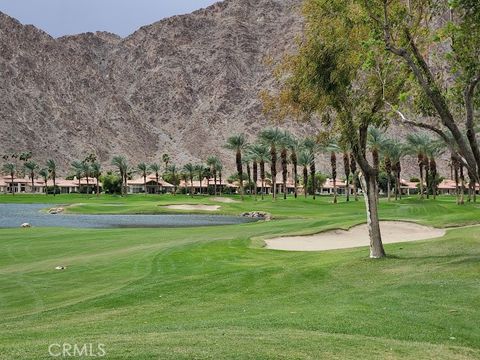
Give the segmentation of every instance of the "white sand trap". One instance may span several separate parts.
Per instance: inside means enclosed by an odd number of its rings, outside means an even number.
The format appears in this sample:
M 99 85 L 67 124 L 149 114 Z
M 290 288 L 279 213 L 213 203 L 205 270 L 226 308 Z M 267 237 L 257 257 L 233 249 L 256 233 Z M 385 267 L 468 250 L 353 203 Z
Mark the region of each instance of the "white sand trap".
M 213 201 L 223 203 L 239 203 L 239 201 L 229 198 L 226 198 L 216 197 L 212 199 Z
M 300 236 L 282 237 L 265 240 L 267 248 L 271 249 L 295 251 L 316 251 L 338 249 L 368 246 L 370 242 L 368 232 L 368 228 L 366 224 L 362 224 L 354 227 L 347 231 L 341 230 L 334 230 L 306 236 Z M 382 239 L 383 243 L 391 243 L 415 241 L 440 237 L 444 235 L 446 231 L 442 229 L 438 229 L 408 222 L 390 221 L 381 221 L 381 227 Z
M 220 209 L 220 206 L 216 205 L 200 205 L 202 204 L 194 205 L 183 204 L 181 205 L 171 205 L 165 206 L 166 208 L 176 210 L 192 210 L 211 211 L 216 211 Z

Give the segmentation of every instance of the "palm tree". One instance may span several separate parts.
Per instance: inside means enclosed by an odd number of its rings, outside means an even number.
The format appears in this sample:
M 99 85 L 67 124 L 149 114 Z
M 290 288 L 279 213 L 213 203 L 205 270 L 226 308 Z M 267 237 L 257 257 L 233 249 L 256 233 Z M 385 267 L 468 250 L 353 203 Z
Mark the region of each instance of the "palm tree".
M 247 154 L 247 156 L 243 157 L 242 161 L 245 165 L 245 167 L 247 174 L 248 187 L 249 191 L 249 195 L 251 196 L 252 190 L 252 177 L 250 163 L 250 159 Z
M 159 176 L 160 169 L 160 165 L 156 163 L 154 163 L 149 166 L 150 171 L 154 172 L 155 173 L 156 183 L 155 193 L 158 194 L 159 192 L 159 182 L 160 174 Z
M 249 149 L 249 154 L 254 162 L 258 163 L 260 172 L 261 186 L 261 195 L 262 201 L 264 198 L 264 194 L 266 174 L 265 169 L 265 163 L 268 163 L 271 157 L 271 154 L 268 148 L 264 145 L 260 143 L 254 143 Z M 255 189 L 256 187 L 256 179 L 255 181 Z
M 184 164 L 183 170 L 186 174 L 188 177 L 190 181 L 190 196 L 194 197 L 193 196 L 193 184 L 194 174 L 196 170 L 195 166 L 193 164 L 189 163 L 188 162 L 185 166 Z
M 373 162 L 373 166 L 378 175 L 379 169 L 379 153 L 381 149 L 384 138 L 382 132 L 378 128 L 374 127 L 369 127 L 367 136 L 367 140 L 368 148 L 372 155 Z
M 227 140 L 226 148 L 232 150 L 236 152 L 236 164 L 239 180 L 240 186 L 240 190 L 242 201 L 244 197 L 243 180 L 243 175 L 242 154 L 243 150 L 247 147 L 247 142 L 244 134 L 239 134 L 241 135 L 236 135 L 229 138 Z
M 95 161 L 91 164 L 91 174 L 96 180 L 96 194 L 98 198 L 100 192 L 100 188 L 99 184 L 101 175 L 101 166 L 99 162 Z
M 220 161 L 216 164 L 215 168 L 215 172 L 218 174 L 220 183 L 220 192 L 219 194 L 221 197 L 222 193 L 222 186 L 223 188 L 222 182 L 222 178 L 223 166 L 221 162 Z
M 89 161 L 88 160 L 84 160 L 82 163 L 83 173 L 86 179 L 87 187 L 87 194 L 90 194 L 90 187 L 89 180 L 91 176 L 91 166 Z
M 353 188 L 353 192 L 355 201 L 356 201 L 360 200 L 358 199 L 357 180 L 358 175 L 357 170 L 357 164 L 352 150 L 350 153 L 350 171 L 352 175 L 352 180 L 351 180 Z
M 57 170 L 55 161 L 53 159 L 49 159 L 46 164 L 51 180 L 52 178 L 53 184 L 53 193 L 55 197 L 56 195 L 56 172 Z
M 45 185 L 45 192 L 47 196 L 48 194 L 47 187 L 47 183 L 49 175 L 48 169 L 46 168 L 42 168 L 41 170 L 40 168 L 39 175 L 43 178 Z
M 409 152 L 412 155 L 417 156 L 417 163 L 419 168 L 420 176 L 420 198 L 424 200 L 424 173 L 425 165 L 428 164 L 428 158 L 426 159 L 427 155 L 426 153 L 428 145 L 431 141 L 430 137 L 422 133 L 415 133 L 413 134 L 408 134 L 406 139 L 407 141 Z
M 202 183 L 205 173 L 206 168 L 205 167 L 203 164 L 198 164 L 194 166 L 194 171 L 196 172 L 198 180 L 199 180 L 200 196 L 202 193 Z
M 11 178 L 10 192 L 11 192 L 13 196 L 15 194 L 14 189 L 13 182 L 14 184 L 14 178 L 16 171 L 16 165 L 13 163 L 7 163 L 3 165 L 3 172 L 10 176 Z
M 428 157 L 429 169 L 430 174 L 430 178 L 428 182 L 430 188 L 427 190 L 427 194 L 430 190 L 435 200 L 437 195 L 438 189 L 438 173 L 436 159 L 440 156 L 445 152 L 445 143 L 442 139 L 441 141 L 433 141 L 427 144 L 426 151 L 426 157 Z
M 330 143 L 326 148 L 327 151 L 330 152 L 331 176 L 332 176 L 334 191 L 334 196 L 333 203 L 336 204 L 337 202 L 337 188 L 336 184 L 337 172 L 337 160 L 336 153 L 341 151 L 341 149 L 339 145 L 338 144 L 336 139 L 333 139 Z
M 304 195 L 306 199 L 308 195 L 308 170 L 314 160 L 313 154 L 308 150 L 305 149 L 300 152 L 298 161 L 299 165 L 303 167 L 303 177 Z
M 149 167 L 146 163 L 142 162 L 137 165 L 137 168 L 141 175 L 142 175 L 144 182 L 144 191 L 145 197 L 147 194 L 147 189 L 146 180 L 147 174 Z
M 288 150 L 292 141 L 293 141 L 292 137 L 288 131 L 283 131 L 281 140 L 279 144 L 280 146 L 280 155 L 282 171 L 282 181 L 283 193 L 284 201 L 287 197 L 287 188 L 288 166 Z
M 211 174 L 213 175 L 214 181 L 214 194 L 216 197 L 217 193 L 217 165 L 220 161 L 218 157 L 216 156 L 209 156 L 207 159 L 206 163 L 207 165 L 210 169 Z
M 165 152 L 162 156 L 162 160 L 165 165 L 165 169 L 169 168 L 168 167 L 168 165 L 170 161 L 170 156 L 166 153 Z
M 74 174 L 78 181 L 78 187 L 79 185 L 78 191 L 80 192 L 81 183 L 81 179 L 83 175 L 83 173 L 84 167 L 82 162 L 77 160 L 76 160 L 72 162 L 71 167 L 74 173 Z
M 293 172 L 294 188 L 294 197 L 297 198 L 298 194 L 298 157 L 299 143 L 297 139 L 292 135 L 289 137 L 288 147 L 290 151 L 290 161 L 292 165 Z
M 400 195 L 401 198 L 401 160 L 405 154 L 406 149 L 405 145 L 395 140 L 391 139 L 384 140 L 382 147 L 382 152 L 384 155 L 384 161 L 385 169 L 387 174 L 388 182 L 388 197 L 390 200 L 390 186 L 391 176 L 393 175 L 395 182 L 395 199 L 396 201 Z
M 316 197 L 316 189 L 317 191 L 316 182 L 316 171 L 315 158 L 315 154 L 319 151 L 320 147 L 318 143 L 315 139 L 311 138 L 308 138 L 304 140 L 303 145 L 305 149 L 309 152 L 311 157 L 312 157 L 312 160 L 310 164 L 310 174 L 312 181 L 312 190 L 313 198 L 315 201 Z
M 173 195 L 175 196 L 177 191 L 177 187 L 178 181 L 177 174 L 178 172 L 176 166 L 175 164 L 171 165 L 166 169 L 169 174 L 170 172 L 174 187 L 174 191 Z
M 127 191 L 126 190 L 127 185 L 128 167 L 128 163 L 125 157 L 120 155 L 118 155 L 113 157 L 111 164 L 117 167 L 118 168 L 121 179 L 122 185 L 122 196 L 126 196 Z
M 283 138 L 283 134 L 277 127 L 272 129 L 266 129 L 259 133 L 259 138 L 260 142 L 265 146 L 269 147 L 270 151 L 270 164 L 273 190 L 272 195 L 273 199 L 276 199 L 277 187 L 276 189 L 277 163 L 277 147 L 281 142 Z
M 34 193 L 35 191 L 34 184 L 35 172 L 39 167 L 39 166 L 35 161 L 31 160 L 26 162 L 25 162 L 24 166 L 29 172 L 29 176 L 31 180 L 31 192 Z

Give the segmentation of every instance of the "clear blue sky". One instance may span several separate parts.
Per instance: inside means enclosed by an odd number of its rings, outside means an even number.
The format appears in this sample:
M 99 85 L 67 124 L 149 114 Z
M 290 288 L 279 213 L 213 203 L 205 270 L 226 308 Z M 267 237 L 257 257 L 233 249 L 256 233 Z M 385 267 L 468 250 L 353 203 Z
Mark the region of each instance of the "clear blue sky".
M 143 25 L 147 25 L 167 17 L 178 14 L 184 14 L 211 5 L 219 0 L 0 0 L 0 11 L 5 13 L 17 19 L 24 24 L 32 24 L 55 37 L 92 31 L 107 31 L 115 33 L 123 37 L 130 34 Z

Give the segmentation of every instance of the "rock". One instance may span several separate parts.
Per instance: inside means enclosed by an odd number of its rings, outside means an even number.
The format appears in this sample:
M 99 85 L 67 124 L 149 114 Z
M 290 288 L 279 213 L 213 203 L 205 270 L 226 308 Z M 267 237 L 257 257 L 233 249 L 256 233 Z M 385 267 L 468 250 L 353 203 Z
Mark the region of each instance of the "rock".
M 22 225 L 21 223 L 21 228 L 30 228 L 33 226 L 29 223 L 23 223 Z
M 246 212 L 241 214 L 241 216 L 246 217 L 257 219 L 261 220 L 268 221 L 272 220 L 272 215 L 266 212 L 257 211 L 254 211 L 250 212 Z
M 60 207 L 58 208 L 52 208 L 48 210 L 49 215 L 50 214 L 55 214 L 53 215 L 59 214 L 63 212 L 64 212 L 64 208 Z

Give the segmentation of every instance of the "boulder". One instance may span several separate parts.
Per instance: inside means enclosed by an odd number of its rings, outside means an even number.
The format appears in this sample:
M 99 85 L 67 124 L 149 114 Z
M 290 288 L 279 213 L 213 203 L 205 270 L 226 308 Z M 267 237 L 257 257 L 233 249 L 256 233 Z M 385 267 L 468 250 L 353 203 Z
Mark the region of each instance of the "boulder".
M 33 226 L 29 223 L 23 223 L 22 225 L 21 223 L 21 228 L 30 228 Z
M 261 220 L 268 221 L 272 220 L 272 215 L 268 213 L 259 211 L 254 211 L 250 212 L 246 212 L 241 214 L 241 216 L 246 217 L 257 219 Z
M 64 208 L 60 207 L 58 208 L 52 208 L 48 210 L 48 213 L 51 214 L 55 215 L 58 214 L 62 213 L 64 210 Z

